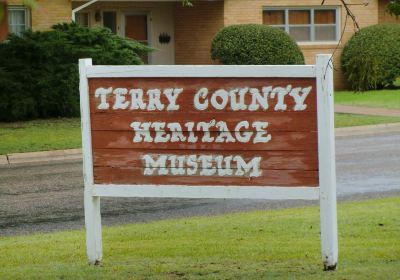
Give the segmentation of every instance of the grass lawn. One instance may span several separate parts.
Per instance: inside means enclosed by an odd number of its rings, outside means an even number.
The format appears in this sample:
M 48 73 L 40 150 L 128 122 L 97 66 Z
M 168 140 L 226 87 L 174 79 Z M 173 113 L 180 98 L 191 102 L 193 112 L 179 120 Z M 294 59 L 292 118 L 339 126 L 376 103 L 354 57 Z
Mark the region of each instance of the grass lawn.
M 81 141 L 80 120 L 77 118 L 69 119 L 56 119 L 9 123 L 0 123 L 0 155 L 14 153 L 53 150 L 62 149 L 77 148 L 81 147 Z M 344 114 L 335 114 L 335 127 L 343 127 L 387 123 L 400 122 L 400 118 L 396 117 L 385 117 Z
M 374 107 L 392 109 L 400 109 L 400 90 L 398 89 L 396 90 L 383 90 L 369 91 L 362 93 L 356 93 L 349 91 L 345 91 L 335 92 L 335 103 L 338 104 L 356 106 Z
M 400 117 L 388 117 L 376 116 L 364 115 L 346 114 L 336 113 L 335 116 L 335 127 L 339 128 L 340 127 L 358 126 L 369 125 L 374 125 L 378 124 L 391 123 L 400 122 Z
M 86 262 L 84 230 L 26 236 L 0 238 L 0 279 L 175 279 L 387 279 L 400 279 L 400 218 L 400 197 L 366 201 L 342 203 L 338 205 L 339 237 L 339 266 L 336 272 L 323 272 L 320 253 L 319 226 L 319 207 L 314 207 L 241 213 L 212 217 L 204 217 L 170 220 L 157 222 L 109 227 L 103 228 L 104 263 L 99 267 L 89 267 Z
M 4 123 L 0 123 L 0 154 L 16 153 L 21 152 L 39 151 L 61 149 L 76 148 L 81 146 L 81 141 L 80 120 L 78 118 L 42 120 L 24 122 Z

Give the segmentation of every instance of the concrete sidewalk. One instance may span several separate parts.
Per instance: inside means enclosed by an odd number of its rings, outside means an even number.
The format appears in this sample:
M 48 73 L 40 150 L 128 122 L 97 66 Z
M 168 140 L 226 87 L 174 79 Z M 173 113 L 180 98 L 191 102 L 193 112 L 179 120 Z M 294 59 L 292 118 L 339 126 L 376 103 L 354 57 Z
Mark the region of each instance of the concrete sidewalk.
M 19 153 L 4 155 L 0 155 L 0 166 L 4 167 L 17 164 L 21 164 L 43 162 L 66 161 L 78 160 L 82 160 L 82 149 L 69 149 L 67 150 L 46 151 L 40 152 Z M 370 135 L 386 133 L 400 133 L 400 123 L 394 123 L 390 124 L 385 124 L 365 126 L 360 126 L 340 128 L 335 129 L 335 133 L 336 137 L 344 137 L 366 135 Z
M 335 105 L 335 113 L 359 114 L 366 115 L 382 116 L 391 117 L 400 117 L 400 110 L 389 109 L 381 108 L 377 108 L 363 107 L 344 105 Z

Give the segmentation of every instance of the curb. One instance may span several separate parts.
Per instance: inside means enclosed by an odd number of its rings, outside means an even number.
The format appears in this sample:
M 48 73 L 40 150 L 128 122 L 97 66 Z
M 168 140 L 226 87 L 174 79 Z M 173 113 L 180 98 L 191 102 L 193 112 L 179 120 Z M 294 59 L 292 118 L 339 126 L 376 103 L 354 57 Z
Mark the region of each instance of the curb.
M 388 124 L 369 125 L 365 126 L 357 126 L 341 128 L 336 128 L 335 131 L 335 136 L 337 137 L 356 136 L 369 135 L 387 133 L 391 133 L 400 132 L 400 123 L 390 123 Z
M 5 165 L 9 164 L 8 159 L 6 155 L 0 155 L 0 167 L 1 165 Z
M 335 107 L 335 113 L 355 114 L 366 115 L 382 116 L 387 117 L 400 117 L 400 110 L 396 109 L 371 108 L 367 107 L 356 106 L 346 105 L 336 104 Z
M 5 155 L 0 155 L 0 166 L 8 166 L 18 164 L 28 163 L 47 162 L 59 161 L 76 160 L 82 160 L 82 149 L 69 149 L 67 150 L 45 151 L 41 152 L 17 153 Z M 340 128 L 335 129 L 335 136 L 338 137 L 372 135 L 376 134 L 396 132 L 400 132 L 400 123 L 393 123 L 391 124 L 383 124 L 377 125 L 359 126 Z
M 37 152 L 21 153 L 17 153 L 6 155 L 0 156 L 0 166 L 5 165 L 11 165 L 24 163 L 47 162 L 57 161 L 76 160 L 82 160 L 82 149 L 69 149 L 67 150 L 61 150 L 49 151 Z

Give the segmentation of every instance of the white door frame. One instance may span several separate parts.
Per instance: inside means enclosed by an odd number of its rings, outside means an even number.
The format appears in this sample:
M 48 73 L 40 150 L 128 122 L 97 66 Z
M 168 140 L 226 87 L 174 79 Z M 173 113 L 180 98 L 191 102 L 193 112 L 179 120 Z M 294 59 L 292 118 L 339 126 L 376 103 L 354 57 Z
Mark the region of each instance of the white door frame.
M 127 11 L 129 12 L 122 11 L 121 14 L 121 34 L 124 38 L 125 37 L 126 17 L 126 16 L 133 15 L 144 15 L 146 16 L 147 26 L 147 30 L 148 46 L 151 47 L 153 46 L 152 29 L 151 21 L 152 23 L 151 16 L 151 11 Z M 151 52 L 149 53 L 148 54 L 148 64 L 152 64 L 153 60 L 153 56 Z

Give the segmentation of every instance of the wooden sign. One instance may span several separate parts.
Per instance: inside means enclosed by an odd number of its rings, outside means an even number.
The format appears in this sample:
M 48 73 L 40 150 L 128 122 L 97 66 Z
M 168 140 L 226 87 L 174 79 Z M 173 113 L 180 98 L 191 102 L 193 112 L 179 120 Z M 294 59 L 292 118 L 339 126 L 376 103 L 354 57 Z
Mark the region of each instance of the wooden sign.
M 82 124 L 85 184 L 85 202 L 89 261 L 93 263 L 101 260 L 101 227 L 99 205 L 99 196 L 222 198 L 290 199 L 318 199 L 324 189 L 330 205 L 325 208 L 321 198 L 321 208 L 329 212 L 329 228 L 322 233 L 330 236 L 329 241 L 336 238 L 336 208 L 332 210 L 335 190 L 332 101 L 332 72 L 329 67 L 329 56 L 319 56 L 317 65 L 295 66 L 91 66 L 91 60 L 80 60 Z M 328 268 L 336 265 L 337 251 L 331 246 L 327 249 L 323 242 L 323 255 L 330 255 L 324 262 Z
M 300 186 L 318 186 L 316 87 L 315 79 L 304 79 L 238 78 L 97 78 L 89 80 L 89 89 L 94 175 L 94 184 L 163 185 L 177 185 Z

